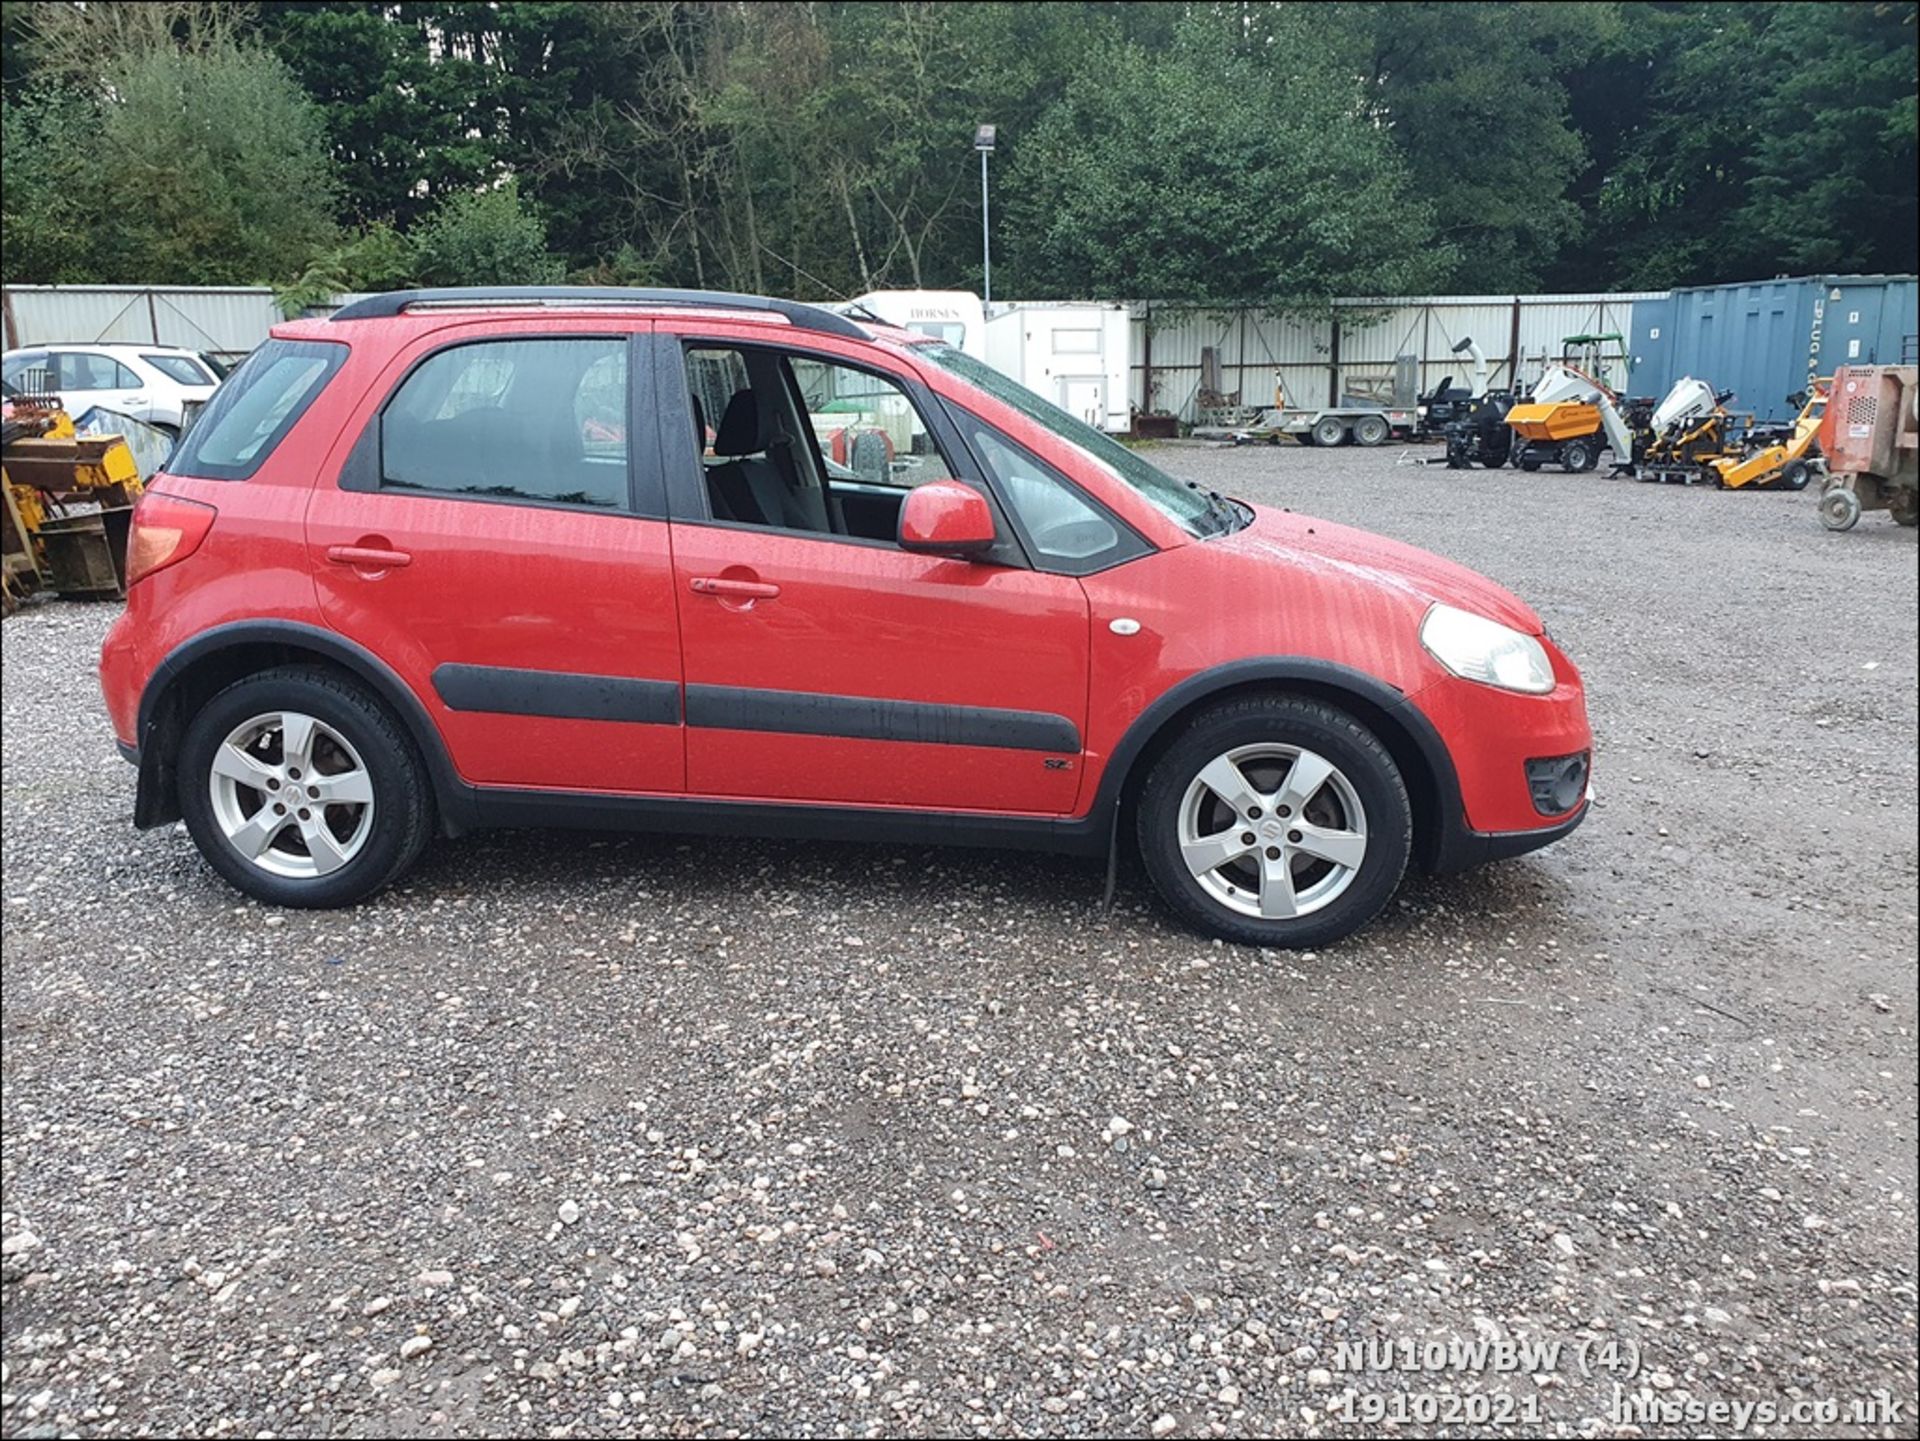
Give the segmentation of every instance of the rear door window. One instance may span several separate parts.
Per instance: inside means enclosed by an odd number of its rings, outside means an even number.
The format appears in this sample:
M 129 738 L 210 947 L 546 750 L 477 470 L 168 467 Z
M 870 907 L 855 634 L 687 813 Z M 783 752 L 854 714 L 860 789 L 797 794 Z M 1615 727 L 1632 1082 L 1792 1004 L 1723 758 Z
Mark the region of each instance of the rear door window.
M 470 343 L 437 352 L 414 368 L 387 404 L 380 421 L 380 486 L 382 490 L 430 492 L 455 496 L 612 509 L 625 508 L 628 500 L 628 341 L 623 336 L 502 340 Z
M 81 352 L 54 353 L 53 359 L 55 387 L 61 391 L 138 390 L 140 383 L 135 373 L 112 357 Z
M 141 359 L 163 375 L 179 384 L 198 387 L 216 385 L 214 377 L 203 370 L 199 363 L 190 357 L 178 355 L 141 353 Z
M 182 441 L 168 468 L 173 474 L 209 479 L 242 480 L 252 476 L 345 361 L 347 346 L 331 342 L 272 340 L 257 348 L 214 395 Z

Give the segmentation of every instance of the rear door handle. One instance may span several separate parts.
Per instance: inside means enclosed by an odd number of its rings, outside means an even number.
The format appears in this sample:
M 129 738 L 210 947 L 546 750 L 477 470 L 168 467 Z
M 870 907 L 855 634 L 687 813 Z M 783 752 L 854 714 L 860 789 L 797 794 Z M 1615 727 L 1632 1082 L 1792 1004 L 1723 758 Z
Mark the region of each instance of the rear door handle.
M 361 569 L 395 569 L 410 565 L 411 555 L 403 551 L 348 545 L 337 545 L 327 548 L 327 559 L 332 562 Z
M 698 594 L 751 599 L 771 599 L 780 595 L 780 587 L 775 584 L 718 577 L 702 577 L 692 577 L 690 584 L 691 590 Z

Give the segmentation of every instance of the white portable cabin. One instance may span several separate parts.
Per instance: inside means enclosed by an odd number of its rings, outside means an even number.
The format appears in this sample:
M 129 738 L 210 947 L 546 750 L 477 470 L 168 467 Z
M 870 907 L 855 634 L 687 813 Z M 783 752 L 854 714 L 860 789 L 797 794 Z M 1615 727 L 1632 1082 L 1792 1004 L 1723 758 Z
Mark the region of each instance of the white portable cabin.
M 1117 304 L 1017 302 L 996 309 L 986 323 L 986 363 L 1095 428 L 1122 433 L 1132 428 L 1129 397 L 1130 323 L 1126 308 Z

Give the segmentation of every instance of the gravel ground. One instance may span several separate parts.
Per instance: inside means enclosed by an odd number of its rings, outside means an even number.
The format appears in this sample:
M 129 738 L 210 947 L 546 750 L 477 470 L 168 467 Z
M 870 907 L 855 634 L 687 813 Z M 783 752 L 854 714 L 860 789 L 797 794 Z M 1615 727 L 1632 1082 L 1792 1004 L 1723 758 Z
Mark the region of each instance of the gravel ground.
M 1374 929 L 1321 955 L 1264 954 L 1204 942 L 1170 924 L 1133 876 L 1115 913 L 1100 912 L 1098 865 L 973 852 L 531 833 L 438 844 L 405 888 L 349 914 L 274 913 L 236 899 L 175 833 L 131 830 L 132 773 L 115 756 L 91 673 L 108 608 L 41 604 L 4 624 L 4 1427 L 10 1435 L 1031 1435 L 1370 1434 L 1368 1407 L 1404 1406 L 1408 1433 L 1499 1431 L 1464 1408 L 1483 1396 L 1534 1434 L 1607 1434 L 1614 1381 L 1654 1398 L 1752 1402 L 1889 1394 L 1910 1409 L 1891 1425 L 1774 1425 L 1765 1434 L 1915 1434 L 1916 537 L 1875 515 L 1845 537 L 1820 530 L 1811 497 L 1650 488 L 1598 477 L 1420 470 L 1381 452 L 1165 447 L 1167 468 L 1228 491 L 1379 529 L 1475 565 L 1532 599 L 1587 674 L 1600 746 L 1596 815 L 1565 845 L 1471 875 L 1410 885 Z M 1437 1373 L 1355 1369 L 1341 1342 L 1451 1337 L 1564 1343 L 1534 1374 L 1496 1374 L 1466 1355 Z

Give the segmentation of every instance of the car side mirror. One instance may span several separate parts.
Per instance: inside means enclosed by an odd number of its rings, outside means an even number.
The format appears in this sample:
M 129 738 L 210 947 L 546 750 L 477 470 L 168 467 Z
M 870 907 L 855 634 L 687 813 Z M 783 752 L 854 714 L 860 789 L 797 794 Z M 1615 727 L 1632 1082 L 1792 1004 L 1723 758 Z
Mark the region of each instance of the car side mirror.
M 973 487 L 956 480 L 944 479 L 926 483 L 907 492 L 900 509 L 897 541 L 903 549 L 916 552 L 973 558 L 989 550 L 997 540 L 993 512 L 984 496 Z

